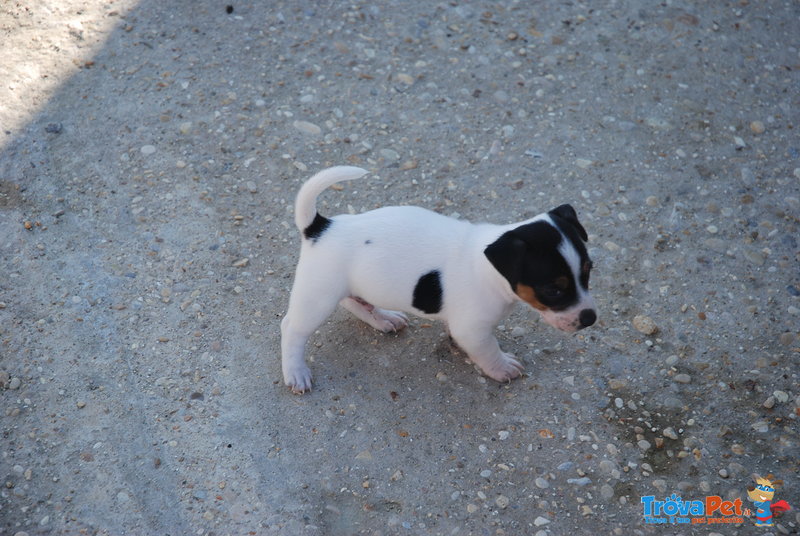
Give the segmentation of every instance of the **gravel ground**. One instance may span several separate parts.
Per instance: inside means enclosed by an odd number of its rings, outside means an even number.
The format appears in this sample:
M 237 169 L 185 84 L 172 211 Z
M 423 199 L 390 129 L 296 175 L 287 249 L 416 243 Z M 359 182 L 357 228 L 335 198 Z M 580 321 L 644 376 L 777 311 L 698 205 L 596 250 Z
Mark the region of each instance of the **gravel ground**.
M 48 0 L 0 5 L 0 451 L 0 534 L 194 534 L 198 535 L 501 534 L 797 534 L 800 530 L 800 386 L 800 281 L 798 235 L 800 204 L 800 5 L 796 1 L 416 2 L 267 2 Z M 484 379 L 450 343 L 442 326 L 416 319 L 399 335 L 381 335 L 339 310 L 314 335 L 308 349 L 317 382 L 313 393 L 295 397 L 280 382 L 279 330 L 300 246 L 291 204 L 302 181 L 325 166 L 351 163 L 371 170 L 370 177 L 324 194 L 321 213 L 357 212 L 388 204 L 414 204 L 475 221 L 514 222 L 569 201 L 589 232 L 599 323 L 575 336 L 557 332 L 521 306 L 497 331 L 502 347 L 524 359 L 529 375 L 506 386 Z M 773 529 L 755 528 L 752 520 L 713 527 L 645 524 L 641 496 L 744 499 L 753 474 L 773 473 L 785 482 L 775 495 L 795 506 Z

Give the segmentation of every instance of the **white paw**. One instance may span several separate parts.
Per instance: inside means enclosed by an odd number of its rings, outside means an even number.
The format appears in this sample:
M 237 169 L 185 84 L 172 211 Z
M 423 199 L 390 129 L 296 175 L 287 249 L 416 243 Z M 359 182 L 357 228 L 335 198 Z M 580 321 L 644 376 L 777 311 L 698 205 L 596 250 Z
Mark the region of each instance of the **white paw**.
M 494 380 L 502 383 L 510 381 L 520 376 L 524 370 L 523 366 L 512 354 L 501 352 L 500 358 L 488 368 L 483 370 L 485 374 Z
M 385 333 L 400 331 L 409 325 L 407 317 L 404 313 L 400 312 L 375 308 L 371 313 L 375 321 L 375 327 Z
M 309 368 L 303 364 L 303 365 L 292 367 L 284 371 L 284 381 L 287 386 L 290 387 L 294 394 L 302 394 L 307 391 L 311 391 L 312 381 L 312 376 Z

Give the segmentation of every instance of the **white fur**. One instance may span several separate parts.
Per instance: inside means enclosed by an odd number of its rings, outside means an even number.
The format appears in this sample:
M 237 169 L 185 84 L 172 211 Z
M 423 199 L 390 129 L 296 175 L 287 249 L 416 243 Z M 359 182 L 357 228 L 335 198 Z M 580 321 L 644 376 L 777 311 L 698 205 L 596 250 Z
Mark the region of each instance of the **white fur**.
M 304 358 L 304 348 L 308 338 L 339 304 L 375 328 L 385 332 L 401 330 L 407 325 L 407 317 L 401 311 L 446 322 L 452 337 L 486 375 L 498 381 L 508 381 L 522 374 L 523 368 L 513 355 L 502 352 L 492 330 L 519 299 L 508 282 L 485 257 L 484 250 L 504 233 L 521 225 L 472 224 L 412 206 L 382 208 L 356 215 L 338 215 L 317 241 L 303 239 L 288 310 L 282 322 L 282 366 L 285 383 L 297 394 L 311 389 L 312 377 Z M 359 178 L 368 172 L 360 168 L 341 166 L 320 171 L 302 186 L 296 200 L 295 219 L 301 234 L 316 216 L 316 198 L 325 188 L 338 181 Z M 444 295 L 443 306 L 437 314 L 425 314 L 412 306 L 413 291 L 420 277 L 433 270 L 440 270 Z M 576 329 L 579 309 L 571 308 L 568 312 L 544 313 L 544 320 L 569 332 Z M 563 253 L 574 270 L 577 256 L 568 245 Z M 522 223 L 542 219 L 552 222 L 546 214 Z M 580 303 L 588 304 L 587 292 Z

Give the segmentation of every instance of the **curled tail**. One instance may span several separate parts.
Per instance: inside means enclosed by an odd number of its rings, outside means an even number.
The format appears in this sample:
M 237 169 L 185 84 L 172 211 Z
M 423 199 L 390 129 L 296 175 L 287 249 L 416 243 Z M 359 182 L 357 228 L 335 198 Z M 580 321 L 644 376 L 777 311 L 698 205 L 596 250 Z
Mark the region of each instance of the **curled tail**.
M 295 222 L 299 230 L 308 238 L 310 227 L 315 224 L 322 225 L 321 220 L 328 221 L 317 214 L 316 201 L 319 194 L 331 185 L 341 181 L 360 178 L 368 172 L 361 168 L 350 166 L 337 166 L 320 171 L 304 183 L 298 192 L 295 204 Z

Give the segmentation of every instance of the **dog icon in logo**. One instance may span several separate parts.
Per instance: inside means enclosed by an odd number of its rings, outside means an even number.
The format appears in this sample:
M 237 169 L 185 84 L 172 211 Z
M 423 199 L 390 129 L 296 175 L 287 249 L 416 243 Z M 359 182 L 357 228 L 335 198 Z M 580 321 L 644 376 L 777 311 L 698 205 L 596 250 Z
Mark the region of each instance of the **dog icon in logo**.
M 752 486 L 748 487 L 748 496 L 754 503 L 756 510 L 756 526 L 773 526 L 773 514 L 785 512 L 791 509 L 790 505 L 784 500 L 772 502 L 775 492 L 775 488 L 783 484 L 782 480 L 775 480 L 771 473 L 765 478 L 755 475 L 756 486 Z

